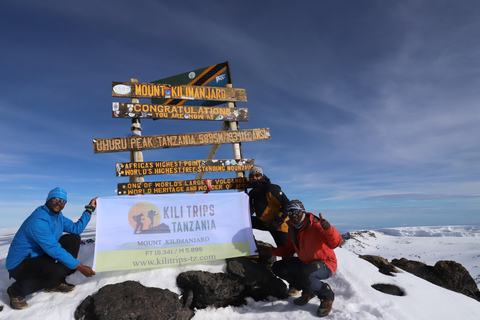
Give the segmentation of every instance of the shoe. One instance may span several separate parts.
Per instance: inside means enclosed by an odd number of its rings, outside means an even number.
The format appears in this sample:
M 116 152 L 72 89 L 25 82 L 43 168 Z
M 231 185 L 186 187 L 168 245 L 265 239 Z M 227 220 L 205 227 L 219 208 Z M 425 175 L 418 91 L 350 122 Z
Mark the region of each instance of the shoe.
M 333 300 L 323 300 L 317 310 L 317 316 L 321 317 L 325 317 L 326 316 L 331 312 L 333 303 Z
M 290 286 L 287 292 L 288 295 L 291 296 L 295 296 L 299 294 L 301 292 L 294 287 Z
M 13 295 L 11 287 L 10 286 L 7 290 L 7 293 L 10 299 L 10 305 L 12 309 L 19 310 L 25 309 L 29 306 L 28 305 L 25 298 L 23 297 Z
M 298 298 L 294 300 L 294 303 L 297 305 L 302 306 L 307 304 L 311 299 L 315 297 L 316 296 L 312 293 L 304 290 L 302 293 L 301 297 Z
M 76 286 L 75 285 L 64 282 L 65 283 L 61 283 L 59 286 L 52 288 L 46 288 L 44 291 L 48 293 L 60 292 L 61 293 L 68 293 L 74 290 Z

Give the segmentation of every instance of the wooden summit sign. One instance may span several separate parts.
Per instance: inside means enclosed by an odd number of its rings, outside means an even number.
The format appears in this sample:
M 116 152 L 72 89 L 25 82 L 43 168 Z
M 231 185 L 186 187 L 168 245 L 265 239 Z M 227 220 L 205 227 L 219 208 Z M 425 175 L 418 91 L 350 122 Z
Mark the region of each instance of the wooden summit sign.
M 117 97 L 144 98 L 159 98 L 176 99 L 195 100 L 218 101 L 243 102 L 247 102 L 246 94 L 246 90 L 242 89 L 222 87 L 190 86 L 188 85 L 172 86 L 168 84 L 144 83 L 124 82 L 112 82 L 112 96 Z
M 183 192 L 188 192 L 207 191 L 208 187 L 204 179 L 197 180 L 162 181 L 150 182 L 126 183 L 117 183 L 117 191 L 118 195 L 152 194 L 178 193 Z M 248 178 L 222 178 L 220 179 L 213 179 L 209 180 L 213 190 L 221 190 L 244 189 L 251 188 L 251 186 Z
M 201 120 L 234 121 L 249 121 L 248 108 L 211 107 L 199 106 L 184 106 L 132 103 L 112 102 L 112 116 L 115 118 L 136 118 L 161 119 Z
M 254 164 L 254 159 L 243 159 L 239 160 L 229 159 L 219 159 L 217 160 L 189 160 L 167 161 L 143 162 L 136 162 L 116 163 L 116 177 L 127 176 L 136 176 L 155 175 L 170 174 L 219 172 L 245 171 L 249 171 Z
M 125 137 L 113 138 L 105 138 L 93 139 L 93 143 L 94 153 L 107 153 L 112 152 L 135 151 L 181 147 L 209 145 L 232 143 L 236 143 L 252 141 L 268 140 L 271 138 L 269 128 L 263 128 L 261 129 L 251 129 L 235 131 L 222 131 L 178 134 L 162 135 Z

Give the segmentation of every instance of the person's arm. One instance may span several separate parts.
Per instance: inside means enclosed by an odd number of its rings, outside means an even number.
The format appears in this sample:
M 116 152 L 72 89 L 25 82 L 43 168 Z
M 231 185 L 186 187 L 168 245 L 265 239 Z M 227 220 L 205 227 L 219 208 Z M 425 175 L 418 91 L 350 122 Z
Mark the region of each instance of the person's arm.
M 289 234 L 287 241 L 285 245 L 281 247 L 276 247 L 278 248 L 272 247 L 271 250 L 271 254 L 276 256 L 285 257 L 290 257 L 294 255 L 295 253 L 295 248 L 292 240 Z
M 95 210 L 97 205 L 96 200 L 100 197 L 96 196 L 98 197 L 93 198 L 87 206 L 85 206 L 86 211 L 91 215 Z
M 96 274 L 94 270 L 90 267 L 82 264 L 79 264 L 75 269 L 80 272 L 86 277 L 90 277 Z
M 249 203 L 250 211 L 250 215 L 254 215 L 255 211 L 254 205 L 253 202 L 254 202 L 253 195 L 252 196 L 249 192 Z
M 320 225 L 323 231 L 323 235 L 326 241 L 326 245 L 330 248 L 333 249 L 341 245 L 342 241 L 342 239 L 341 234 L 337 231 L 335 227 L 331 226 L 331 224 L 325 219 L 323 217 L 321 213 L 319 213 L 320 223 Z
M 34 240 L 42 249 L 47 255 L 60 262 L 69 268 L 74 269 L 80 262 L 64 249 L 58 241 L 56 234 L 52 233 L 52 232 L 47 221 L 42 219 L 38 219 L 33 226 L 32 224 L 27 231 Z
M 85 210 L 79 220 L 75 222 L 64 216 L 63 217 L 63 231 L 68 233 L 77 234 L 81 234 L 84 230 L 88 224 L 91 218 L 91 214 L 95 211 L 97 205 L 95 200 L 99 197 L 96 197 L 89 202 L 89 205 L 85 206 Z
M 273 196 L 277 199 L 280 205 L 279 211 L 276 218 L 272 221 L 272 225 L 275 230 L 278 230 L 285 221 L 288 215 L 287 216 L 286 208 L 289 202 L 288 198 L 278 185 L 272 185 L 272 187 L 270 191 Z

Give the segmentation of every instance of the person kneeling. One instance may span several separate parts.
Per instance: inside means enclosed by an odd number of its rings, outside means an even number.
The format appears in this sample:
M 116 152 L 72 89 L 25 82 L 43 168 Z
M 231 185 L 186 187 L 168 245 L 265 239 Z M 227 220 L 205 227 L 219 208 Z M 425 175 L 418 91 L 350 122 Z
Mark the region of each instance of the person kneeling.
M 282 259 L 274 263 L 272 267 L 273 273 L 288 282 L 291 286 L 302 290 L 302 295 L 293 302 L 298 305 L 305 305 L 316 296 L 320 299 L 321 303 L 317 311 L 319 317 L 327 316 L 331 311 L 334 299 L 334 294 L 329 285 L 321 280 L 329 278 L 335 273 L 337 266 L 337 260 L 333 249 L 341 245 L 342 239 L 340 234 L 320 213 L 318 218 L 311 213 L 306 212 L 302 202 L 298 200 L 293 200 L 288 203 L 287 209 L 289 230 L 287 243 L 281 248 L 258 247 L 259 255 L 273 255 L 282 257 Z
M 76 259 L 78 254 L 81 240 L 80 235 L 84 230 L 91 218 L 91 214 L 95 210 L 97 197 L 91 200 L 79 220 L 75 222 L 63 216 L 62 211 L 67 201 L 67 194 L 65 190 L 57 187 L 49 192 L 45 205 L 39 207 L 26 219 L 17 232 L 10 246 L 6 261 L 6 267 L 9 272 L 10 278 L 17 280 L 6 290 L 10 300 L 10 306 L 14 309 L 24 309 L 28 307 L 25 297 L 28 295 L 43 289 L 47 292 L 56 292 L 67 293 L 75 290 L 75 285 L 66 282 L 66 277 L 78 270 L 86 277 L 90 277 L 96 274 L 90 267 L 83 265 Z M 63 231 L 68 233 L 63 235 Z

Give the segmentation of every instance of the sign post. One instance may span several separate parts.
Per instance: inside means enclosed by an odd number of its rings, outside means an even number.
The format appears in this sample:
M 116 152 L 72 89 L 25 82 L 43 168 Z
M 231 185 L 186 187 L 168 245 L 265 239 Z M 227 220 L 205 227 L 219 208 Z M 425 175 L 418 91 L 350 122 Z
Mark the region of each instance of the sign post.
M 140 119 L 132 119 L 131 133 L 132 137 L 135 136 L 141 136 L 141 126 Z M 130 154 L 130 161 L 135 162 L 143 162 L 143 155 L 142 151 L 131 151 Z M 144 178 L 142 174 L 138 176 L 130 176 L 129 180 L 130 180 L 131 183 L 136 182 L 144 182 Z M 137 98 L 132 98 L 131 101 L 132 104 L 136 104 L 140 102 Z M 132 78 L 131 81 L 132 83 L 136 83 L 139 81 L 136 79 Z
M 249 121 L 248 108 L 236 108 L 236 102 L 247 102 L 245 89 L 232 88 L 229 64 L 226 62 L 149 83 L 139 83 L 137 79 L 132 78 L 129 82 L 112 82 L 112 96 L 130 98 L 130 102 L 112 102 L 112 118 L 131 118 L 131 131 L 128 137 L 106 138 L 93 139 L 93 148 L 95 153 L 130 152 L 130 162 L 116 163 L 116 175 L 120 177 L 129 176 L 129 183 L 118 183 L 117 195 L 150 194 L 158 194 L 180 192 L 194 193 L 199 191 L 224 190 L 236 189 L 242 191 L 249 187 L 249 182 L 244 173 L 254 165 L 254 159 L 243 159 L 241 143 L 271 139 L 269 128 L 261 128 L 240 130 L 239 121 Z M 142 136 L 141 119 L 165 119 L 223 121 L 220 131 L 160 135 Z M 144 162 L 143 150 L 165 149 L 169 148 L 199 146 L 212 145 L 204 160 L 153 161 Z M 181 173 L 196 173 L 195 180 L 145 182 L 145 176 L 152 175 L 175 174 Z M 232 143 L 233 159 L 213 160 L 221 144 Z M 235 172 L 237 178 L 203 180 L 204 174 L 206 173 Z M 151 98 L 151 103 L 140 102 L 140 98 Z M 218 106 L 225 103 L 226 107 Z
M 232 159 L 220 159 L 216 160 L 189 160 L 167 161 L 139 162 L 116 163 L 116 177 L 129 176 L 161 175 L 168 174 L 195 173 L 205 173 L 232 172 L 249 171 L 254 164 L 254 159 L 242 159 L 238 160 Z
M 250 129 L 234 131 L 224 131 L 204 132 L 162 135 L 125 137 L 109 138 L 99 138 L 93 140 L 94 153 L 104 153 L 128 151 L 136 151 L 168 148 L 197 146 L 244 142 L 266 140 L 270 139 L 270 132 L 269 128 L 257 128 L 255 129 Z
M 145 98 L 166 98 L 190 100 L 198 100 L 217 101 L 221 102 L 230 101 L 247 102 L 246 91 L 245 89 L 238 89 L 222 87 L 203 87 L 183 85 L 179 86 L 174 86 L 167 84 L 144 83 L 126 82 L 112 82 L 112 96 L 116 97 Z

